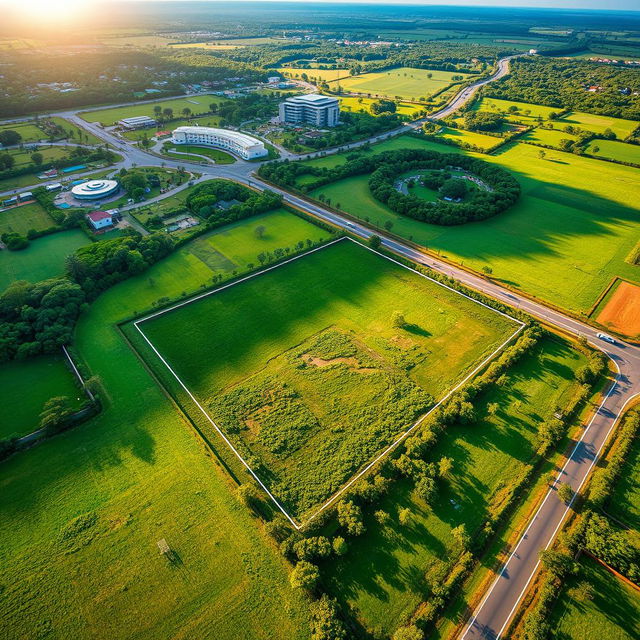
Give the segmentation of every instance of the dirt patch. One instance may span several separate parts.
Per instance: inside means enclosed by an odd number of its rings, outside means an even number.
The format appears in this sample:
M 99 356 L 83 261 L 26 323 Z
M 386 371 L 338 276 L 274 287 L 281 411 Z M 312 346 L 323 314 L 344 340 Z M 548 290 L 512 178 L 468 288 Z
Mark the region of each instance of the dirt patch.
M 346 365 L 351 369 L 359 373 L 369 373 L 377 371 L 375 368 L 369 367 L 362 367 L 356 357 L 338 357 L 331 359 L 325 359 L 313 356 L 307 353 L 302 355 L 301 357 L 306 364 L 315 366 L 321 368 L 341 363 Z
M 640 335 L 640 286 L 622 281 L 618 286 L 604 308 L 599 314 L 596 319 L 602 325 L 608 327 L 628 336 L 633 337 Z

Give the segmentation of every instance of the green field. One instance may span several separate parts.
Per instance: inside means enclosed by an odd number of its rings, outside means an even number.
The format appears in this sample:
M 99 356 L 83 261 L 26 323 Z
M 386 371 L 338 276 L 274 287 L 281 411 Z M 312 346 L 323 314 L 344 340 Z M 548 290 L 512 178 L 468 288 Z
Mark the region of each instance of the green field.
M 574 141 L 578 139 L 576 136 L 559 129 L 550 129 L 539 127 L 528 132 L 518 139 L 521 141 L 548 146 L 556 148 L 560 148 L 560 141 L 566 139 Z
M 0 234 L 13 232 L 25 235 L 29 230 L 33 229 L 40 231 L 48 228 L 54 226 L 54 222 L 43 207 L 37 202 L 26 204 L 0 211 Z
M 474 103 L 471 110 L 480 111 L 485 111 L 497 113 L 501 113 L 506 116 L 509 121 L 529 125 L 533 125 L 540 121 L 544 121 L 548 120 L 551 113 L 558 113 L 561 109 L 554 107 L 513 101 L 487 97 L 484 97 Z M 514 107 L 518 108 L 514 113 L 509 110 Z
M 616 482 L 614 491 L 607 503 L 607 512 L 636 530 L 640 530 L 640 440 L 637 436 L 624 463 L 623 470 Z
M 210 114 L 206 116 L 195 118 L 180 118 L 161 124 L 154 128 L 148 128 L 122 132 L 122 136 L 129 140 L 135 141 L 142 140 L 145 136 L 149 139 L 155 136 L 158 131 L 172 131 L 181 126 L 200 126 L 215 127 L 219 126 L 221 118 Z
M 363 109 L 368 113 L 372 103 L 377 101 L 374 99 L 370 98 L 343 96 L 338 96 L 340 103 L 341 110 L 345 111 L 358 112 Z M 396 113 L 408 116 L 411 118 L 417 117 L 418 113 L 422 112 L 424 108 L 422 105 L 401 102 L 396 105 L 397 108 Z
M 154 118 L 154 107 L 173 108 L 174 117 L 180 117 L 184 108 L 189 108 L 193 115 L 209 112 L 209 104 L 215 103 L 220 104 L 225 99 L 212 95 L 196 95 L 185 97 L 130 105 L 83 112 L 79 114 L 86 122 L 98 122 L 105 126 L 109 126 L 124 118 L 147 115 Z
M 450 388 L 518 328 L 515 323 L 350 242 L 343 241 L 273 271 L 141 323 L 140 328 L 182 380 L 209 409 L 212 416 L 246 456 L 253 458 L 273 493 L 295 517 L 308 516 L 381 448 L 387 445 Z M 158 362 L 132 328 L 131 333 L 170 387 L 179 391 L 169 371 Z M 390 318 L 398 306 L 407 319 L 406 329 L 393 328 Z M 348 435 L 343 429 L 345 419 L 349 425 Z
M 463 523 L 471 536 L 478 532 L 488 515 L 499 510 L 509 491 L 530 468 L 535 449 L 535 436 L 539 424 L 552 416 L 557 406 L 565 406 L 576 389 L 573 373 L 586 359 L 564 342 L 546 339 L 542 341 L 532 354 L 525 357 L 507 373 L 508 383 L 503 387 L 494 387 L 474 401 L 479 419 L 468 425 L 452 425 L 446 429 L 435 447 L 426 455 L 426 462 L 436 462 L 444 456 L 454 459 L 450 479 L 438 482 L 438 495 L 430 508 L 412 493 L 410 483 L 400 482 L 376 508 L 389 514 L 390 522 L 382 527 L 371 515 L 364 520 L 368 531 L 355 542 L 345 557 L 331 563 L 328 581 L 331 594 L 348 603 L 361 623 L 378 637 L 387 637 L 410 616 L 421 601 L 428 600 L 430 590 L 444 581 L 449 564 L 457 554 L 451 530 Z M 398 511 L 407 507 L 411 513 L 408 525 L 399 524 Z M 491 416 L 487 410 L 488 403 L 497 403 L 499 410 Z
M 637 169 L 548 149 L 544 161 L 538 158 L 539 149 L 532 145 L 513 143 L 501 148 L 494 156 L 478 156 L 511 171 L 521 184 L 522 194 L 519 202 L 506 212 L 483 222 L 451 227 L 430 225 L 393 213 L 370 195 L 367 176 L 358 176 L 324 186 L 311 193 L 312 197 L 323 194 L 352 214 L 381 227 L 387 220 L 393 223 L 392 231 L 437 251 L 451 259 L 478 270 L 488 265 L 499 280 L 563 307 L 577 311 L 587 311 L 615 275 L 638 283 L 637 268 L 624 261 L 637 243 L 640 227 L 637 210 L 640 199 L 640 182 L 637 178 Z M 403 137 L 382 143 L 373 149 L 425 148 L 443 152 L 455 152 L 456 148 L 410 137 Z M 334 155 L 309 162 L 318 166 L 332 166 L 345 161 L 345 155 Z
M 483 150 L 490 149 L 502 141 L 499 137 L 484 134 L 460 129 L 456 129 L 444 127 L 443 131 L 436 136 L 455 142 L 458 145 L 468 144 L 473 145 Z
M 92 374 L 98 375 L 106 391 L 102 414 L 67 433 L 8 460 L 0 466 L 0 570 L 3 632 L 7 637 L 98 638 L 153 640 L 186 634 L 195 638 L 279 640 L 284 637 L 294 640 L 308 639 L 307 602 L 288 586 L 286 562 L 237 498 L 232 478 L 217 463 L 126 344 L 114 325 L 163 296 L 176 296 L 210 282 L 211 270 L 196 270 L 176 252 L 141 275 L 127 280 L 103 294 L 81 318 L 76 334 L 76 346 Z M 178 557 L 172 564 L 160 554 L 157 543 L 164 538 Z
M 276 71 L 287 77 L 294 78 L 301 78 L 304 73 L 311 81 L 324 81 L 329 82 L 346 78 L 350 76 L 350 71 L 347 69 L 321 69 L 313 68 L 309 69 L 305 68 L 281 67 Z
M 43 162 L 46 163 L 59 159 L 69 154 L 70 149 L 63 146 L 58 147 L 54 146 L 47 147 L 42 145 L 37 151 L 43 155 Z M 31 156 L 33 151 L 15 149 L 7 151 L 14 159 L 14 167 L 16 168 L 31 164 L 32 164 Z
M 622 142 L 606 140 L 593 140 L 586 146 L 586 152 L 593 155 L 618 161 L 640 164 L 640 145 L 626 143 Z M 593 148 L 598 148 L 597 153 Z
M 571 112 L 556 121 L 558 126 L 562 126 L 566 123 L 594 133 L 601 134 L 607 129 L 611 129 L 616 134 L 617 138 L 623 140 L 632 134 L 634 130 L 640 126 L 640 122 L 611 117 L 595 115 L 581 112 Z
M 467 74 L 456 72 L 455 73 L 435 70 L 430 70 L 402 67 L 395 69 L 369 73 L 340 80 L 333 83 L 332 88 L 337 89 L 338 85 L 342 91 L 354 93 L 370 94 L 374 96 L 383 96 L 413 101 L 422 101 L 455 82 L 452 78 L 453 75 L 460 75 L 467 79 L 471 77 Z
M 209 147 L 193 145 L 171 145 L 166 148 L 165 153 L 168 155 L 175 155 L 171 153 L 177 151 L 181 153 L 192 154 L 197 161 L 201 162 L 204 160 L 195 156 L 205 156 L 213 161 L 217 164 L 233 164 L 236 160 L 232 155 L 223 151 L 217 149 L 213 149 Z
M 584 556 L 580 559 L 578 575 L 570 577 L 553 609 L 550 622 L 552 631 L 548 638 L 555 640 L 629 640 L 640 637 L 640 593 L 621 581 L 591 558 Z M 584 597 L 588 588 L 592 597 Z
M 78 408 L 85 398 L 84 394 L 76 383 L 72 373 L 62 356 L 47 355 L 0 365 L 0 387 L 2 391 L 3 400 L 0 404 L 0 439 L 25 435 L 36 430 L 39 425 L 39 415 L 46 401 L 53 397 L 64 396 L 70 398 L 72 408 Z
M 18 251 L 0 250 L 0 292 L 15 280 L 25 280 L 34 282 L 59 275 L 63 272 L 65 259 L 70 254 L 80 247 L 90 242 L 85 233 L 78 229 L 74 229 L 55 233 L 35 240 L 24 250 Z
M 254 46 L 268 44 L 283 44 L 285 40 L 267 37 L 256 37 L 254 38 L 222 39 L 203 42 L 185 43 L 168 43 L 173 48 L 199 48 L 216 50 L 219 49 L 232 49 L 247 46 Z
M 4 123 L 0 124 L 0 131 L 5 130 L 13 130 L 20 134 L 22 138 L 21 142 L 24 143 L 36 142 L 47 139 L 45 133 L 31 122 L 19 123 Z
M 51 117 L 50 119 L 55 123 L 60 126 L 69 134 L 74 134 L 68 138 L 71 141 L 80 142 L 84 144 L 95 145 L 103 144 L 104 142 L 85 129 L 78 126 L 65 119 L 58 117 Z

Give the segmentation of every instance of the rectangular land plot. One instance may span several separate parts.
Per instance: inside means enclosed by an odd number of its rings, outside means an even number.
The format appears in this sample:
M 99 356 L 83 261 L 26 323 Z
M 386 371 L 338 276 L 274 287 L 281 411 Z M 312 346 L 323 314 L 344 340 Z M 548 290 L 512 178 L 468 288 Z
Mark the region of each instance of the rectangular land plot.
M 415 421 L 501 347 L 521 326 L 518 322 L 350 241 L 342 241 L 220 290 L 139 320 L 127 332 L 170 390 L 188 393 L 193 401 L 219 431 L 250 465 L 261 483 L 294 519 L 301 521 L 312 516 L 352 476 L 405 433 Z M 397 310 L 405 317 L 403 327 L 394 326 L 392 318 Z
M 630 120 L 581 112 L 571 112 L 556 121 L 559 126 L 569 124 L 584 130 L 598 134 L 602 134 L 607 129 L 611 129 L 616 135 L 618 139 L 624 139 L 631 135 L 638 126 L 639 122 Z

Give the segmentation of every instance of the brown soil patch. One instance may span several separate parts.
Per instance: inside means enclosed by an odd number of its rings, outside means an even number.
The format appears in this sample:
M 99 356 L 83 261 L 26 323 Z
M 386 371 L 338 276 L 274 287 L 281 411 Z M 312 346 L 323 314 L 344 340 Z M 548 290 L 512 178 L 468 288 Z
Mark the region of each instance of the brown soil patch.
M 618 286 L 604 308 L 599 314 L 596 319 L 602 325 L 613 329 L 625 335 L 632 337 L 640 335 L 640 286 L 634 285 L 630 283 L 622 281 Z

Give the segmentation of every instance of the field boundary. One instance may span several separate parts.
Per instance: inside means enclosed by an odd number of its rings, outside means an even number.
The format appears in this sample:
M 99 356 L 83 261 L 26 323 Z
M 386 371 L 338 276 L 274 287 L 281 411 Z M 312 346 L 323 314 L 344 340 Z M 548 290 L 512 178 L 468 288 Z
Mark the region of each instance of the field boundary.
M 512 316 L 449 286 L 349 237 L 342 237 L 282 262 L 250 274 L 242 278 L 212 290 L 187 299 L 164 309 L 155 312 L 133 321 L 133 325 L 144 340 L 206 419 L 214 428 L 238 459 L 296 530 L 300 529 L 328 508 L 350 487 L 373 467 L 395 449 L 404 440 L 433 412 L 437 409 L 502 351 L 525 327 L 526 323 Z M 298 523 L 279 502 L 193 394 L 142 330 L 140 324 L 212 295 L 243 282 L 254 278 L 280 267 L 345 240 L 353 243 L 405 269 L 514 322 L 517 326 L 516 330 L 425 413 L 421 416 L 380 453 L 353 476 L 302 523 Z

